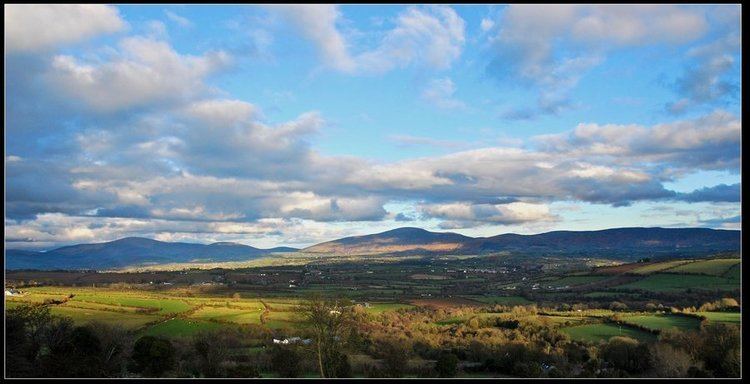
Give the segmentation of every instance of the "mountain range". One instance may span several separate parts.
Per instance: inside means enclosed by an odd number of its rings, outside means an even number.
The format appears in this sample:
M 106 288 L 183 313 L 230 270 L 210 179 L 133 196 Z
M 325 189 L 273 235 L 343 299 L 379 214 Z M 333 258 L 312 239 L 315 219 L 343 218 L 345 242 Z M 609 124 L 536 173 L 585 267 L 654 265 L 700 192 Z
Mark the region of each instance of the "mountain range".
M 269 249 L 261 249 L 236 243 L 224 242 L 206 244 L 174 242 L 165 242 L 139 237 L 129 237 L 109 242 L 67 246 L 43 252 L 20 250 L 7 250 L 5 256 L 6 269 L 90 269 L 117 268 L 136 265 L 197 262 L 245 261 L 274 253 L 295 252 L 297 248 L 281 247 Z
M 449 232 L 432 232 L 419 228 L 404 227 L 376 234 L 348 237 L 318 244 L 300 250 L 287 247 L 260 249 L 245 245 L 225 242 L 212 244 L 176 243 L 163 242 L 144 238 L 131 237 L 104 243 L 72 245 L 43 252 L 19 250 L 6 250 L 6 269 L 92 269 L 115 268 L 138 265 L 174 263 L 241 261 L 267 256 L 274 253 L 298 252 L 302 254 L 326 255 L 330 256 L 385 255 L 398 256 L 419 254 L 427 256 L 445 254 L 490 254 L 502 252 L 540 256 L 596 257 L 629 261 L 644 257 L 685 257 L 702 256 L 720 252 L 739 252 L 741 232 L 736 230 L 719 230 L 699 228 L 619 228 L 595 231 L 556 231 L 532 235 L 507 234 L 475 238 Z
M 442 233 L 430 232 L 423 229 L 406 227 L 371 235 L 349 237 L 315 245 L 301 250 L 307 253 L 329 253 L 345 255 L 406 254 L 425 253 L 462 254 L 484 254 L 500 252 L 509 252 L 539 255 L 593 256 L 627 260 L 632 260 L 645 256 L 679 256 L 702 255 L 719 252 L 732 251 L 740 251 L 740 231 L 732 230 L 718 230 L 703 228 L 620 228 L 592 231 L 556 231 L 531 235 L 505 234 L 489 237 L 473 238 L 454 233 Z

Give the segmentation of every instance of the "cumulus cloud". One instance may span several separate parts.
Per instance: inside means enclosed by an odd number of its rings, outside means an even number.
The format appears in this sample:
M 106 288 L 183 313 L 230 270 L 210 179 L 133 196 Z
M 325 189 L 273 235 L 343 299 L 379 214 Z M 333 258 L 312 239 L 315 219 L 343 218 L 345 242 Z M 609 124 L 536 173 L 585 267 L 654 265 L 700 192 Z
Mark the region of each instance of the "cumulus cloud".
M 676 175 L 697 169 L 733 171 L 739 169 L 740 153 L 741 121 L 735 116 L 727 112 L 718 110 L 710 114 L 694 119 L 676 121 L 647 127 L 639 125 L 595 124 L 580 123 L 573 131 L 559 134 L 537 136 L 535 141 L 543 151 L 571 154 L 580 157 L 604 157 L 621 164 L 634 166 L 639 165 L 650 168 L 662 168 L 663 176 Z
M 383 164 L 354 157 L 325 156 L 312 149 L 306 139 L 327 124 L 320 114 L 312 110 L 286 122 L 268 123 L 257 106 L 238 99 L 207 99 L 193 100 L 176 107 L 139 114 L 137 118 L 80 129 L 73 137 L 64 161 L 27 159 L 17 155 L 7 161 L 7 213 L 12 220 L 23 220 L 50 213 L 79 217 L 187 222 L 255 223 L 259 221 L 284 218 L 320 222 L 404 220 L 409 217 L 387 212 L 384 205 L 390 201 L 418 201 L 422 216 L 441 220 L 443 228 L 466 228 L 484 225 L 505 225 L 553 222 L 557 218 L 546 205 L 555 201 L 578 201 L 623 206 L 639 201 L 669 200 L 710 201 L 728 200 L 727 187 L 681 194 L 665 189 L 662 183 L 696 169 L 736 170 L 739 165 L 740 119 L 721 110 L 697 119 L 676 121 L 652 126 L 583 123 L 566 133 L 536 137 L 527 148 L 489 147 Z M 45 180 L 45 189 L 38 188 L 38 180 Z
M 227 66 L 231 57 L 224 51 L 209 52 L 202 56 L 182 55 L 175 51 L 167 42 L 145 37 L 129 37 L 120 41 L 119 49 L 111 60 L 102 62 L 83 62 L 74 56 L 66 55 L 58 55 L 54 57 L 50 70 L 47 74 L 48 79 L 60 92 L 79 99 L 94 109 L 104 111 L 112 111 L 164 102 L 188 100 L 206 92 L 205 77 Z
M 274 5 L 269 8 L 278 12 L 295 25 L 305 37 L 314 43 L 327 66 L 340 71 L 350 73 L 383 73 L 397 68 L 412 65 L 420 65 L 437 69 L 447 69 L 460 56 L 465 39 L 465 22 L 454 10 L 446 6 L 410 7 L 398 15 L 393 28 L 385 32 L 375 48 L 354 50 L 347 37 L 339 28 L 338 24 L 344 19 L 337 5 Z
M 32 52 L 51 49 L 62 45 L 76 43 L 99 35 L 117 32 L 123 29 L 126 25 L 125 21 L 121 18 L 116 7 L 98 4 L 9 4 L 4 6 L 5 12 L 5 53 L 22 52 Z
M 551 153 L 533 151 L 516 148 L 482 148 L 436 157 L 409 160 L 387 165 L 381 165 L 360 171 L 347 178 L 345 182 L 354 184 L 365 190 L 419 199 L 427 196 L 436 201 L 484 201 L 490 199 L 521 196 L 542 199 L 575 199 L 592 202 L 614 204 L 625 204 L 635 200 L 673 196 L 673 192 L 667 191 L 652 176 L 622 167 L 617 167 L 603 172 L 591 165 Z
M 388 31 L 378 47 L 371 51 L 361 53 L 358 57 L 358 61 L 365 70 L 375 72 L 384 72 L 397 67 L 403 67 L 414 63 L 423 64 L 436 69 L 447 69 L 460 56 L 465 39 L 465 22 L 452 8 L 445 6 L 433 6 L 425 8 L 411 7 L 397 17 L 395 29 Z
M 466 228 L 480 225 L 497 224 L 505 225 L 541 221 L 552 221 L 557 219 L 555 215 L 550 214 L 549 207 L 544 204 L 520 202 L 514 202 L 502 204 L 476 204 L 465 202 L 437 204 L 424 204 L 417 207 L 419 211 L 424 217 L 444 219 L 441 228 Z
M 346 72 L 351 72 L 355 70 L 356 66 L 354 59 L 350 56 L 345 38 L 336 25 L 342 17 L 337 5 L 309 4 L 284 5 L 275 5 L 271 8 L 278 11 L 298 28 L 300 32 L 315 44 L 326 64 L 338 70 Z

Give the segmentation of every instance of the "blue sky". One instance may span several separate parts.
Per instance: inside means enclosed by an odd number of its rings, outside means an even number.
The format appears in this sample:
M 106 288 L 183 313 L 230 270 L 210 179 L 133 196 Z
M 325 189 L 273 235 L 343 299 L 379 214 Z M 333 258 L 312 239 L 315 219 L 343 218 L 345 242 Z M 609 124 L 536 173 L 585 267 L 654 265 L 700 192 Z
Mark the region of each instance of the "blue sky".
M 740 7 L 735 5 L 594 6 L 586 5 L 335 6 L 7 5 L 5 14 L 6 108 L 6 246 L 42 249 L 64 244 L 112 240 L 126 236 L 143 236 L 172 241 L 235 241 L 262 247 L 281 245 L 302 246 L 339 237 L 410 226 L 482 237 L 508 232 L 534 233 L 558 229 L 582 230 L 629 226 L 740 228 L 740 194 Z

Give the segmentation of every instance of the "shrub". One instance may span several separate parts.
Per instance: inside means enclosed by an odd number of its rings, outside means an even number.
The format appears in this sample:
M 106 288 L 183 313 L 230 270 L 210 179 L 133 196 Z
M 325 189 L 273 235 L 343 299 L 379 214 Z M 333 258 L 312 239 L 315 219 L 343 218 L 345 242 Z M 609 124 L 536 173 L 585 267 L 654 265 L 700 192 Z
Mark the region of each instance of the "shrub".
M 301 370 L 300 367 L 300 356 L 294 347 L 282 347 L 275 344 L 270 350 L 271 369 L 281 377 L 295 378 L 299 376 Z
M 459 360 L 457 356 L 450 352 L 442 352 L 438 358 L 435 367 L 437 372 L 440 377 L 454 377 L 457 372 L 457 368 Z
M 688 353 L 681 349 L 675 348 L 665 343 L 657 343 L 652 346 L 650 355 L 651 359 L 651 364 L 655 371 L 656 376 L 667 378 L 678 378 L 687 377 L 689 368 L 694 364 L 693 360 Z
M 739 327 L 719 323 L 706 326 L 701 330 L 702 346 L 701 351 L 701 356 L 707 368 L 713 371 L 714 375 L 718 377 L 739 377 L 740 369 L 740 348 L 741 348 Z
M 648 359 L 648 348 L 644 345 L 640 344 L 637 340 L 627 337 L 616 336 L 611 338 L 607 344 L 602 348 L 601 355 L 602 359 L 608 362 L 616 368 L 629 372 L 641 372 L 648 368 L 649 363 Z

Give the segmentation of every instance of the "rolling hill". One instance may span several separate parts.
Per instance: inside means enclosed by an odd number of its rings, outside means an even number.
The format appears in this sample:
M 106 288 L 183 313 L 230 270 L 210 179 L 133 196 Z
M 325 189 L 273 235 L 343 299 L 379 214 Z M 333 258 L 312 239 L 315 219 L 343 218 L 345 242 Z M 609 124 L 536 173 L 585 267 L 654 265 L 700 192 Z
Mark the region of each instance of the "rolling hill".
M 380 233 L 361 236 L 349 237 L 322 243 L 303 249 L 307 253 L 321 253 L 341 255 L 364 255 L 387 254 L 398 254 L 420 252 L 452 252 L 461 248 L 473 238 L 454 233 L 443 233 L 431 232 L 420 228 L 404 227 Z
M 115 268 L 135 265 L 177 263 L 197 261 L 239 261 L 251 259 L 278 252 L 295 252 L 296 248 L 281 247 L 269 249 L 261 249 L 241 244 L 224 242 L 205 245 L 192 243 L 166 242 L 137 237 L 131 237 L 103 243 L 83 244 L 62 247 L 44 252 L 37 252 L 21 250 L 6 250 L 6 269 L 88 269 Z

